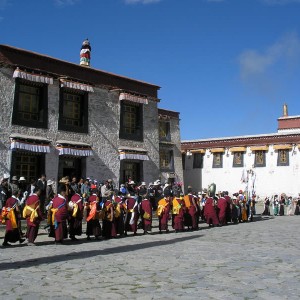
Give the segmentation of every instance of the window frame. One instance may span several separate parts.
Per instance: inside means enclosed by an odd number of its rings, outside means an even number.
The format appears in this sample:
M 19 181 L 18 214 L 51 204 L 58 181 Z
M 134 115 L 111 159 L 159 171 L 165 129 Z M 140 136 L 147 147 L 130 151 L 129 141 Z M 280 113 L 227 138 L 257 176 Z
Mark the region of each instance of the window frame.
M 212 168 L 223 168 L 223 159 L 224 153 L 222 152 L 217 152 L 213 153 L 213 161 Z M 216 161 L 217 155 L 220 155 L 220 164 L 217 164 Z
M 159 120 L 159 140 L 161 141 L 170 142 L 171 140 L 171 126 L 170 121 Z M 160 133 L 161 133 L 161 126 L 162 124 L 166 125 L 166 129 L 167 133 L 165 137 L 162 137 Z
M 122 100 L 121 102 L 120 100 L 120 121 L 119 138 L 122 139 L 138 141 L 143 141 L 143 129 L 144 125 L 143 122 L 143 104 Z M 126 114 L 125 108 L 126 106 L 131 107 L 136 107 L 137 111 L 135 112 L 136 116 L 136 124 L 135 128 L 136 132 L 132 134 L 125 132 L 126 127 L 125 124 L 125 112 Z
M 203 167 L 203 162 L 204 154 L 200 153 L 194 153 L 193 156 L 193 169 L 202 169 Z M 196 156 L 199 159 L 197 160 L 196 161 Z
M 266 167 L 266 151 L 264 150 L 257 150 L 255 151 L 254 162 L 254 166 L 257 167 Z M 263 162 L 262 164 L 258 164 L 257 161 L 258 152 L 259 153 L 261 152 L 263 155 Z
M 245 152 L 241 151 L 237 151 L 232 153 L 233 155 L 233 164 L 232 166 L 236 168 L 240 167 L 244 167 L 244 158 Z M 235 158 L 235 156 L 239 153 L 241 156 L 241 162 L 240 164 L 236 163 Z
M 159 150 L 159 160 L 160 170 L 171 172 L 175 171 L 174 170 L 174 151 L 171 149 L 166 149 L 164 148 Z M 162 152 L 168 153 L 169 157 L 169 166 L 162 166 L 161 161 Z
M 88 92 L 65 88 L 60 88 L 59 112 L 58 129 L 59 130 L 74 132 L 81 133 L 88 133 L 88 120 L 89 112 L 88 114 L 89 109 L 88 102 Z M 68 94 L 80 96 L 81 98 L 80 109 L 81 111 L 80 116 L 82 125 L 80 126 L 68 125 L 64 123 L 64 119 L 65 119 L 63 115 L 64 107 L 64 94 Z
M 42 128 L 47 129 L 48 127 L 48 86 L 47 84 L 32 82 L 24 79 L 16 78 L 15 81 L 15 87 L 14 100 L 12 118 L 12 125 L 16 125 L 28 127 L 38 128 Z M 20 92 L 21 94 L 20 87 L 22 85 L 32 87 L 39 88 L 40 92 L 39 97 L 39 106 L 38 110 L 41 118 L 42 116 L 42 121 L 38 121 L 21 119 L 19 116 Z
M 276 151 L 278 152 L 277 155 L 277 166 L 289 166 L 289 156 L 290 152 L 289 149 L 280 149 Z M 284 150 L 287 160 L 286 158 L 286 162 L 284 162 L 280 161 L 280 153 L 283 152 Z

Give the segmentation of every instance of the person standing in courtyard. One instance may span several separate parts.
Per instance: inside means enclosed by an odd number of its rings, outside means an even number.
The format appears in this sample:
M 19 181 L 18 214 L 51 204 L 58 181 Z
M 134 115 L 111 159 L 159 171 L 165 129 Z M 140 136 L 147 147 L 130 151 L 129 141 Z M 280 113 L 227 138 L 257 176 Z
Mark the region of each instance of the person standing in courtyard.
M 147 194 L 143 194 L 145 195 L 142 195 L 142 200 L 140 206 L 140 212 L 142 220 L 142 227 L 144 231 L 144 234 L 147 234 L 152 231 L 152 206 Z
M 204 209 L 204 215 L 207 223 L 210 227 L 213 226 L 219 226 L 219 222 L 216 210 L 216 206 L 215 201 L 210 195 L 206 200 L 205 206 Z
M 23 210 L 23 216 L 26 220 L 27 224 L 27 231 L 26 236 L 28 240 L 28 246 L 33 246 L 38 234 L 40 222 L 44 219 L 43 218 L 42 212 L 40 208 L 40 201 L 39 197 L 41 193 L 40 187 L 36 187 L 32 195 L 28 197 L 27 201 L 26 199 L 26 204 Z
M 174 216 L 173 219 L 174 222 L 173 227 L 176 233 L 184 231 L 184 219 L 185 205 L 184 201 L 181 197 L 181 193 L 179 192 L 177 192 L 176 197 L 173 199 L 172 204 L 172 215 Z
M 132 193 L 128 195 L 127 199 L 125 202 L 126 209 L 125 222 L 125 235 L 127 235 L 127 232 L 133 232 L 134 235 L 138 234 L 137 233 L 138 212 L 138 202 L 134 193 L 132 191 Z
M 163 229 L 167 234 L 169 232 L 168 227 L 168 222 L 170 218 L 170 202 L 171 198 L 169 193 L 166 192 L 163 199 L 159 200 L 158 204 L 157 213 L 158 218 L 159 222 L 159 233 L 162 233 Z
M 76 240 L 78 239 L 74 236 L 81 236 L 82 234 L 82 229 L 83 209 L 83 202 L 77 188 L 75 194 L 73 194 L 69 203 L 69 215 L 70 213 L 69 220 L 69 235 L 71 239 L 72 240 Z

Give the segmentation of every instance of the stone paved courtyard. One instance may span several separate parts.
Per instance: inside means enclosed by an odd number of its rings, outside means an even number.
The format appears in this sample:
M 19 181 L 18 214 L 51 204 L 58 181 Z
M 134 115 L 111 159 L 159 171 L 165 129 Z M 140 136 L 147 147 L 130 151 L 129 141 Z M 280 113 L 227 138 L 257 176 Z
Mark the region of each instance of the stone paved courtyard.
M 0 248 L 1 299 L 171 299 L 299 299 L 300 289 L 300 237 L 299 232 L 300 216 L 285 217 L 263 218 L 258 217 L 256 222 L 209 229 L 206 224 L 200 224 L 200 231 L 180 233 L 157 234 L 157 228 L 153 229 L 154 234 L 150 235 L 123 238 L 104 241 L 87 241 L 83 238 L 76 243 L 69 241 L 64 245 L 54 245 L 52 240 L 44 233 L 38 236 L 36 248 L 24 245 L 7 248 Z M 3 236 L 3 229 L 1 229 L 1 239 Z

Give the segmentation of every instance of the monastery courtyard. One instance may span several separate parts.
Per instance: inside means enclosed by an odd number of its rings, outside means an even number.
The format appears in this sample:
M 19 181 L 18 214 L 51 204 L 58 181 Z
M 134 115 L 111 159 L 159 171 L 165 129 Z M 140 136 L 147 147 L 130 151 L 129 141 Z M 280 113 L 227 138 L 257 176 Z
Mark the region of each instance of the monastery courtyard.
M 300 236 L 298 231 L 300 222 L 300 218 L 296 216 L 288 216 L 272 218 L 256 216 L 256 221 L 248 224 L 231 225 L 220 228 L 207 229 L 207 224 L 200 224 L 200 231 L 180 233 L 157 234 L 157 227 L 153 228 L 154 234 L 103 241 L 86 241 L 85 237 L 76 243 L 67 240 L 64 245 L 54 245 L 43 231 L 37 238 L 37 246 L 29 247 L 25 245 L 8 248 L 1 248 L 0 253 L 1 299 L 7 299 L 109 299 L 273 299 L 299 299 L 300 287 L 300 258 L 299 254 Z M 5 229 L 1 226 L 1 240 Z M 153 226 L 157 226 L 156 220 Z

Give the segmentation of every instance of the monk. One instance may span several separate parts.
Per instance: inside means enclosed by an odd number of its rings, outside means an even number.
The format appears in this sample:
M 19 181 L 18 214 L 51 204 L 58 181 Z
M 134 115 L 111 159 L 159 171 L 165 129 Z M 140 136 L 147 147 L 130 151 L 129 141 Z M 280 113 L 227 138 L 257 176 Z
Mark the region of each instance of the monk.
M 99 241 L 101 234 L 101 226 L 99 221 L 100 217 L 100 206 L 99 202 L 100 202 L 99 198 L 97 194 L 97 189 L 92 189 L 91 194 L 88 199 L 86 207 L 87 213 L 87 219 L 86 217 L 87 225 L 86 233 L 87 237 L 87 240 L 91 240 L 90 236 L 93 235 L 97 241 L 98 239 Z
M 66 196 L 66 192 L 67 188 L 65 184 L 60 184 L 58 187 L 58 194 L 52 201 L 52 210 L 51 208 L 52 216 L 52 226 L 54 226 L 54 231 L 55 243 L 58 244 L 63 244 L 63 240 L 67 238 L 68 234 L 67 229 L 68 209 Z
M 124 197 L 123 197 L 121 192 L 120 191 L 118 195 L 114 200 L 114 221 L 116 230 L 118 235 L 123 236 L 124 234 L 124 224 L 125 208 Z
M 25 218 L 27 223 L 27 231 L 26 236 L 28 240 L 28 246 L 32 246 L 36 245 L 34 243 L 38 233 L 40 223 L 43 219 L 43 216 L 42 212 L 40 208 L 40 201 L 39 197 L 41 193 L 41 192 L 40 188 L 36 187 L 34 190 L 32 195 L 28 197 L 27 201 L 26 199 L 26 204 L 23 210 L 23 218 Z
M 207 223 L 210 227 L 213 226 L 217 226 L 219 225 L 219 221 L 217 215 L 215 201 L 212 197 L 208 197 L 206 200 L 204 210 L 204 215 Z
M 132 233 L 135 235 L 137 235 L 137 231 L 138 213 L 138 203 L 137 199 L 134 198 L 134 193 L 130 194 L 125 202 L 126 207 L 125 224 L 125 234 L 126 236 L 128 231 L 134 232 Z
M 144 231 L 144 234 L 147 234 L 152 231 L 152 205 L 147 195 L 143 195 L 142 198 L 142 200 L 140 206 L 140 210 L 142 221 L 142 227 Z
M 18 204 L 19 204 L 18 196 L 19 198 L 19 191 L 18 189 L 14 191 L 13 190 L 12 196 L 6 200 L 6 203 L 2 210 L 2 223 L 6 223 L 6 230 L 3 244 L 1 244 L 5 247 L 11 246 L 12 245 L 8 243 L 14 243 L 18 241 L 19 241 L 20 244 L 24 242 L 25 240 L 26 239 L 22 239 L 18 224 L 21 217 L 19 208 Z
M 108 197 L 105 201 L 103 208 L 103 229 L 102 234 L 105 239 L 115 238 L 117 235 L 114 219 L 114 206 L 110 196 L 108 196 Z
M 172 213 L 174 217 L 174 223 L 173 227 L 176 233 L 184 231 L 184 218 L 185 204 L 182 198 L 181 197 L 180 193 L 177 193 L 175 198 L 173 199 L 172 204 Z
M 219 221 L 222 226 L 227 224 L 226 219 L 227 204 L 228 204 L 226 199 L 224 197 L 224 193 L 221 193 L 221 197 L 218 200 L 217 206 L 218 208 L 218 215 Z
M 164 197 L 165 196 L 163 199 L 159 200 L 158 204 L 157 213 L 159 221 L 159 233 L 162 233 L 162 229 L 163 231 L 164 229 L 167 234 L 169 232 L 168 227 L 168 222 L 170 218 L 170 202 L 171 196 L 170 198 L 170 193 L 164 193 Z
M 84 210 L 82 197 L 76 192 L 77 193 L 73 194 L 69 203 L 69 235 L 71 239 L 71 240 L 75 241 L 78 239 L 74 236 L 81 236 L 82 234 L 82 228 L 83 210 L 83 208 Z
M 185 205 L 186 209 L 185 218 L 185 226 L 187 226 L 189 231 L 190 227 L 193 229 L 191 230 L 197 230 L 198 228 L 197 215 L 198 211 L 196 203 L 196 200 L 192 192 L 192 188 L 190 186 L 188 189 L 188 193 L 184 198 Z

